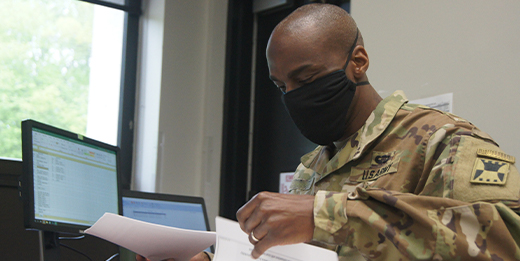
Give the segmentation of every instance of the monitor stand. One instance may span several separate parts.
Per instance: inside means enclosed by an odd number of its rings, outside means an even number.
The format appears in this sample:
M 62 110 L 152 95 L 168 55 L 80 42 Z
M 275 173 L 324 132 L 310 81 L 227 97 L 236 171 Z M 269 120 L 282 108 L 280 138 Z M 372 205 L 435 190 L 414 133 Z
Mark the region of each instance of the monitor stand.
M 39 239 L 40 245 L 39 249 L 40 257 L 40 261 L 59 261 L 60 256 L 59 233 L 55 232 L 45 231 L 39 231 Z

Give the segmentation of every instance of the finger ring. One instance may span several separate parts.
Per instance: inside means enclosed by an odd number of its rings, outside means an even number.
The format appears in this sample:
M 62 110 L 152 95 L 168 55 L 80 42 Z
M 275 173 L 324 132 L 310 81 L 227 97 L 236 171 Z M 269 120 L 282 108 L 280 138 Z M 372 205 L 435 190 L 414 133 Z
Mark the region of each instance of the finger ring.
M 258 240 L 254 235 L 253 230 L 250 235 L 251 235 L 252 240 L 256 243 L 257 242 L 259 242 L 259 238 Z

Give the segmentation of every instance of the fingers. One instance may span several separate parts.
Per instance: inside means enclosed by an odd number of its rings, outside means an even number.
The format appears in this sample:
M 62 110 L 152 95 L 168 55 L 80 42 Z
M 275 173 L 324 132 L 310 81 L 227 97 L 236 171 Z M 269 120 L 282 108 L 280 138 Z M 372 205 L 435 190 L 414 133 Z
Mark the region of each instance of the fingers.
M 201 252 L 199 253 L 190 259 L 190 261 L 205 261 L 209 260 L 208 256 L 203 252 Z
M 263 254 L 270 248 L 276 245 L 277 244 L 273 244 L 273 241 L 267 236 L 261 240 L 254 244 L 254 248 L 251 254 L 251 256 L 255 259 L 259 258 L 262 254 Z
M 199 253 L 190 259 L 190 261 L 208 261 L 210 260 L 208 256 L 203 252 L 201 252 Z M 150 260 L 138 254 L 136 256 L 136 261 L 150 261 Z M 163 260 L 164 261 L 175 261 L 172 257 L 171 259 Z
M 138 254 L 136 256 L 136 261 L 150 261 L 150 260 Z M 168 260 L 163 260 L 166 261 L 176 261 L 173 259 L 166 259 Z
M 241 228 L 245 233 L 250 234 L 253 229 L 254 229 L 262 223 L 264 217 L 263 216 L 262 205 L 261 205 L 264 200 L 269 197 L 269 192 L 261 192 L 256 195 L 253 198 L 237 211 L 237 219 L 239 223 Z M 256 238 L 262 238 L 258 236 L 262 234 L 255 233 Z
M 249 241 L 255 246 L 251 254 L 253 258 L 257 259 L 263 254 L 270 248 L 280 244 L 279 240 L 268 235 L 268 230 L 269 232 L 270 226 L 266 223 L 262 223 L 253 230 L 249 235 Z M 253 235 L 259 240 L 256 241 L 254 240 Z
M 248 234 L 249 242 L 254 245 L 254 249 L 252 253 L 252 258 L 258 258 L 269 248 L 273 246 L 307 242 L 311 240 L 314 230 L 314 218 L 313 214 L 314 200 L 314 196 L 306 195 L 286 195 L 275 193 L 265 192 L 261 192 L 254 197 L 248 202 L 237 212 L 237 216 L 241 229 Z
M 256 245 L 257 243 L 265 238 L 270 228 L 269 224 L 266 222 L 261 222 L 255 227 L 251 230 L 251 233 L 249 233 L 249 240 L 251 244 Z M 254 234 L 254 239 L 253 237 Z
M 273 193 L 265 192 L 261 192 L 256 195 L 237 212 L 237 218 L 243 231 L 248 233 L 248 238 L 251 244 L 255 246 L 251 256 L 255 259 L 259 257 L 269 248 L 275 245 L 266 237 L 269 230 L 269 226 L 267 223 L 263 222 L 265 217 L 269 212 L 269 207 L 263 204 L 270 199 Z
M 149 260 L 144 257 L 138 254 L 136 256 L 136 261 L 147 261 Z
M 250 220 L 248 225 L 247 221 L 250 219 L 251 215 L 257 207 L 258 205 L 258 199 L 259 194 L 257 194 L 250 200 L 240 208 L 237 212 L 236 216 L 242 230 L 247 233 L 250 233 L 251 229 L 250 225 Z M 247 224 L 248 226 L 245 225 Z
M 256 235 L 253 230 L 252 232 L 251 230 L 251 233 L 249 235 L 249 239 L 250 243 L 254 245 L 258 243 L 263 237 L 257 236 L 258 232 Z

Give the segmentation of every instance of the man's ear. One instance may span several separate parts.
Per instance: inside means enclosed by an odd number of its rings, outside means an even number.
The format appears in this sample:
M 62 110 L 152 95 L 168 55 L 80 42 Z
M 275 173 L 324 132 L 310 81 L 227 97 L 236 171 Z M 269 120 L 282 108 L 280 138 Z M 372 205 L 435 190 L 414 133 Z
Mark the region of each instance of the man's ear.
M 354 48 L 352 56 L 352 63 L 351 63 L 353 66 L 352 71 L 353 75 L 356 80 L 364 78 L 369 66 L 369 60 L 368 55 L 365 48 L 363 46 L 359 45 Z

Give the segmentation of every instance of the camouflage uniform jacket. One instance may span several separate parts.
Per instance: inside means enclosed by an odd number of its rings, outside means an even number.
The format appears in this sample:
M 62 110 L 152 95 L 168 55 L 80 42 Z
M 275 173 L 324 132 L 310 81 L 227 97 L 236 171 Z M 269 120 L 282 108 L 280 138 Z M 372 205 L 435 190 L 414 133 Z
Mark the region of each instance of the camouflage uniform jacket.
M 398 91 L 379 103 L 362 128 L 348 139 L 343 147 L 338 151 L 328 146 L 320 146 L 302 157 L 291 185 L 291 193 L 315 195 L 314 212 L 314 242 L 331 247 L 337 251 L 341 260 L 351 260 L 350 257 L 361 256 L 368 260 L 520 260 L 520 219 L 518 215 L 519 205 L 520 176 L 514 164 L 514 158 L 502 152 L 491 137 L 474 126 L 469 122 L 454 115 L 419 105 L 408 104 L 403 92 Z

